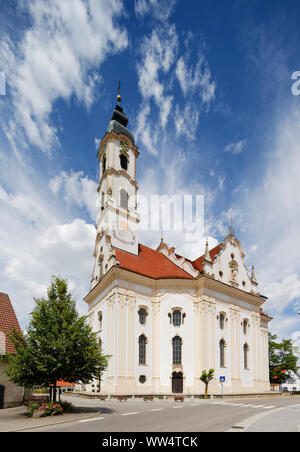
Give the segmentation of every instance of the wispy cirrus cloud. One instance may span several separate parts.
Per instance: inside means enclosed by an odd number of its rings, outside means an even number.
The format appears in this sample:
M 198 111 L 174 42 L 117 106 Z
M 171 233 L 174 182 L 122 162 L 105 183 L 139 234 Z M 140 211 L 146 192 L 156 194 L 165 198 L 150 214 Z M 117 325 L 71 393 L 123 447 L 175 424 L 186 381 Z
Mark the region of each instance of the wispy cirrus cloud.
M 215 98 L 216 92 L 216 82 L 213 80 L 209 65 L 203 52 L 199 51 L 197 62 L 195 66 L 189 65 L 186 57 L 182 56 L 179 59 L 176 66 L 176 76 L 179 82 L 182 91 L 185 97 L 189 96 L 192 94 L 197 93 L 201 101 L 202 105 L 207 105 Z
M 160 21 L 164 21 L 168 19 L 172 13 L 175 7 L 177 0 L 134 0 L 134 4 L 135 12 L 138 18 L 143 18 L 147 15 L 152 15 L 156 19 Z
M 246 139 L 242 140 L 240 140 L 235 142 L 229 143 L 229 144 L 225 146 L 224 151 L 225 152 L 233 154 L 240 154 L 245 148 L 247 144 L 248 140 Z
M 32 145 L 46 152 L 50 152 L 52 146 L 57 145 L 59 124 L 52 118 L 55 102 L 59 99 L 70 100 L 73 96 L 89 110 L 96 98 L 96 89 L 101 82 L 99 67 L 108 55 L 123 51 L 128 44 L 127 31 L 116 24 L 116 20 L 122 13 L 122 0 L 113 0 L 109 3 L 104 0 L 71 0 L 67 3 L 59 1 L 31 0 L 24 5 L 30 18 L 30 27 L 24 30 L 22 38 L 15 42 L 11 36 L 1 35 L 0 57 L 2 69 L 6 74 L 9 87 L 10 101 L 1 112 L 2 125 L 16 153 L 18 153 L 18 145 Z

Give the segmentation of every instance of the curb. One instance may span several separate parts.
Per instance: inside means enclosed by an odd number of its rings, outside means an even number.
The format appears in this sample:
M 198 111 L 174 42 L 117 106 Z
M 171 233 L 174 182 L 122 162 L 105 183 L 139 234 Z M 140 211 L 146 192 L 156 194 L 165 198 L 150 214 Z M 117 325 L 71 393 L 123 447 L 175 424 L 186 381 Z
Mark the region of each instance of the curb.
M 76 419 L 72 418 L 74 419 L 63 420 L 59 422 L 53 422 L 41 425 L 39 425 L 28 427 L 1 431 L 1 433 L 18 432 L 22 431 L 35 429 L 37 428 L 41 428 L 49 426 L 58 425 L 71 422 L 77 422 L 80 420 L 84 420 L 92 418 L 102 413 L 100 412 L 102 411 L 97 411 L 99 412 L 95 412 L 89 416 Z
M 232 427 L 224 432 L 229 433 L 239 432 L 239 433 L 243 432 L 247 433 L 247 429 L 253 425 L 254 423 L 263 418 L 267 416 L 271 415 L 275 412 L 279 412 L 283 410 L 287 409 L 286 405 L 285 407 L 281 407 L 271 410 L 273 411 L 267 412 L 263 412 L 250 417 L 239 423 L 234 427 Z M 299 407 L 300 405 L 296 404 L 292 406 Z

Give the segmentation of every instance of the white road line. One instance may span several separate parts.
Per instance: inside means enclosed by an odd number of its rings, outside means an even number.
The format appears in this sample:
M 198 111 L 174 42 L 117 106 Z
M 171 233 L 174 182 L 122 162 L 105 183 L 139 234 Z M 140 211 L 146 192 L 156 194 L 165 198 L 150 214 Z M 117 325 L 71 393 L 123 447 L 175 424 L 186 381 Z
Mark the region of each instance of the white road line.
M 260 408 L 265 406 L 263 405 L 256 405 L 252 406 L 252 408 Z
M 241 407 L 251 407 L 254 405 L 250 404 L 248 405 L 241 405 Z
M 264 407 L 264 409 L 268 409 L 275 408 L 275 406 L 268 406 Z
M 129 412 L 131 413 L 126 413 L 122 414 L 122 416 L 126 416 L 130 415 L 139 414 L 139 412 Z
M 177 409 L 183 408 L 183 406 L 175 406 L 172 408 Z
M 165 410 L 163 408 L 160 408 L 156 409 L 152 409 L 151 412 L 161 411 Z
M 86 419 L 77 421 L 82 423 L 84 422 L 88 422 L 100 420 L 105 418 L 103 417 L 97 417 L 99 418 Z

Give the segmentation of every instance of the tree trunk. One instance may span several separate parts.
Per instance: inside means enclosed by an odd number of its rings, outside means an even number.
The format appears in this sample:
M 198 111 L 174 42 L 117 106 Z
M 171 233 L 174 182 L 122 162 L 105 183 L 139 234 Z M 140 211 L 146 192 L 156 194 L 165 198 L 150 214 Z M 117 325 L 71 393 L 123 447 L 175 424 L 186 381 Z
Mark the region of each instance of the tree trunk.
M 205 400 L 207 397 L 208 387 L 208 383 L 205 383 Z
M 53 402 L 56 402 L 56 380 L 55 383 L 53 385 Z

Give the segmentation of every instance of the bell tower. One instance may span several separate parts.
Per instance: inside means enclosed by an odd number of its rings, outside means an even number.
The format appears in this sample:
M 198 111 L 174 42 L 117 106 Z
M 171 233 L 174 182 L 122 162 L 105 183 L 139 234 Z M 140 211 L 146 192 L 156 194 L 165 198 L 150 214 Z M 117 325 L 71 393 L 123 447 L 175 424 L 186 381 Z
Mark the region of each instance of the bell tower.
M 138 228 L 139 218 L 137 212 L 137 192 L 138 188 L 136 180 L 136 160 L 139 155 L 138 149 L 135 144 L 133 135 L 127 127 L 128 119 L 120 105 L 121 97 L 118 88 L 117 104 L 113 111 L 105 136 L 102 138 L 97 156 L 100 164 L 100 178 L 97 190 L 97 200 L 96 239 L 94 253 L 95 263 L 91 283 L 92 289 L 112 266 L 117 264 L 115 256 L 114 247 L 132 254 L 138 255 Z

